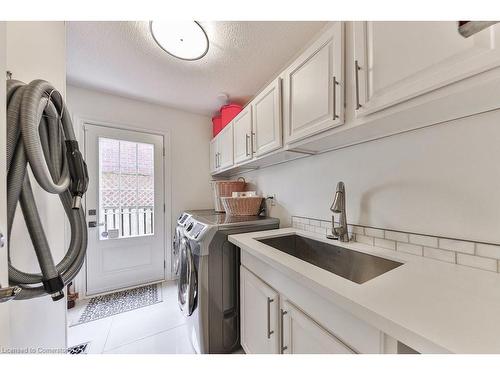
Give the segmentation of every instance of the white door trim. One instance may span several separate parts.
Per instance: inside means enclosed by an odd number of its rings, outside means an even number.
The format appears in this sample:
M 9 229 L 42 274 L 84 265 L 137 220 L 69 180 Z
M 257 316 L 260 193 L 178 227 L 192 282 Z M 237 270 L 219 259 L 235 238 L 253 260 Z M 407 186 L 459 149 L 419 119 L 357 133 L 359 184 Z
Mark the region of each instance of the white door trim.
M 123 130 L 134 131 L 162 136 L 164 148 L 163 168 L 164 178 L 164 188 L 163 195 L 165 204 L 164 219 L 164 246 L 166 265 L 165 269 L 164 280 L 172 280 L 173 276 L 171 271 L 172 255 L 172 204 L 171 145 L 171 138 L 170 131 L 160 131 L 134 125 L 119 123 L 114 123 L 92 119 L 78 114 L 73 114 L 72 117 L 76 135 L 81 151 L 85 152 L 85 145 L 84 128 L 85 124 L 105 127 Z M 80 298 L 86 298 L 86 261 L 82 269 L 74 280 L 75 291 L 79 293 Z M 65 239 L 66 245 L 69 241 L 69 227 L 67 221 L 65 224 Z

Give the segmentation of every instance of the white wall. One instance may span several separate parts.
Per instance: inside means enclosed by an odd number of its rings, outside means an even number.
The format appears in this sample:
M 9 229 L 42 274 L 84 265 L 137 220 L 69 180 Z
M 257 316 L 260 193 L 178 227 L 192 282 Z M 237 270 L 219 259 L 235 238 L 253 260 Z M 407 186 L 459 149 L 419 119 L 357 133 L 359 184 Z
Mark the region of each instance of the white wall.
M 68 85 L 67 92 L 67 102 L 70 110 L 75 118 L 145 129 L 152 131 L 169 132 L 170 136 L 171 176 L 172 181 L 171 192 L 171 226 L 175 226 L 177 215 L 187 209 L 197 209 L 212 208 L 211 190 L 209 168 L 209 142 L 211 134 L 211 123 L 210 118 L 158 105 Z M 171 240 L 167 234 L 167 249 L 170 250 Z
M 66 78 L 65 65 L 65 27 L 64 22 L 7 22 L 7 42 L 6 49 L 7 69 L 13 72 L 13 78 L 26 82 L 41 78 L 50 82 L 65 95 Z M 24 301 L 15 301 L 11 303 L 11 317 L 10 321 L 11 337 L 11 346 L 21 348 L 27 347 L 34 348 L 62 348 L 66 347 L 65 298 L 55 303 L 47 296 L 41 298 Z M 38 185 L 34 182 L 34 189 L 40 214 L 52 252 L 57 262 L 62 258 L 64 251 L 64 239 L 59 228 L 64 227 L 64 211 L 57 196 L 40 191 Z M 11 257 L 14 263 L 18 268 L 31 272 L 39 272 L 38 266 L 31 243 L 27 234 L 21 211 L 18 209 L 12 230 L 11 247 Z
M 329 220 L 331 216 L 329 209 L 337 182 L 341 180 L 346 183 L 347 195 L 347 217 L 349 223 L 481 241 L 500 243 L 500 110 L 399 135 L 247 173 L 244 177 L 256 184 L 265 194 L 277 194 L 278 206 L 271 208 L 271 214 L 280 218 L 284 227 L 290 223 L 290 214 Z

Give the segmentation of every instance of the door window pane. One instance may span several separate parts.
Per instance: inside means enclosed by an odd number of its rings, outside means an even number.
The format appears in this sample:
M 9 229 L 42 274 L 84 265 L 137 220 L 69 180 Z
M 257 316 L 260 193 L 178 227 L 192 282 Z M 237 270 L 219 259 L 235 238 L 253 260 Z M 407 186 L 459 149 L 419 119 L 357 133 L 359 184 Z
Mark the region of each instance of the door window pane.
M 154 234 L 154 145 L 150 144 L 133 142 L 99 137 L 99 217 L 102 224 L 100 228 L 100 239 L 105 240 L 109 239 L 150 235 Z

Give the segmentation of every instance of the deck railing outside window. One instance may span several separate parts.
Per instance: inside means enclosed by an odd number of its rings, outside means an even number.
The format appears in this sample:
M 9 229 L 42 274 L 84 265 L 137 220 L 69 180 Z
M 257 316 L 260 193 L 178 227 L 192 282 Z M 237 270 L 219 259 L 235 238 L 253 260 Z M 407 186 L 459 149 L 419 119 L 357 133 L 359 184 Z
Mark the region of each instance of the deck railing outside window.
M 109 207 L 103 208 L 104 222 L 104 232 L 109 233 L 110 230 L 118 230 L 119 237 L 127 237 L 153 234 L 154 222 L 154 210 L 152 206 L 147 206 L 143 207 Z

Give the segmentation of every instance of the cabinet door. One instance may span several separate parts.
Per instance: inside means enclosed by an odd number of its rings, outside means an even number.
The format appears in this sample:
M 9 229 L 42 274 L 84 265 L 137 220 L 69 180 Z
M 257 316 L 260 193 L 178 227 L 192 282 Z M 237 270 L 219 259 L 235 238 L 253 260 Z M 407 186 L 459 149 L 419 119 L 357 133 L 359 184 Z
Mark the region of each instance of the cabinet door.
M 256 156 L 260 156 L 269 152 L 279 149 L 282 145 L 282 132 L 281 109 L 281 79 L 279 77 L 265 89 L 252 101 L 253 123 L 253 146 Z
M 240 275 L 240 285 L 241 345 L 247 354 L 277 354 L 279 351 L 279 333 L 278 316 L 279 296 L 277 292 L 262 281 L 244 267 L 242 265 Z
M 209 152 L 210 163 L 209 161 L 210 172 L 214 172 L 217 170 L 218 162 L 218 153 L 217 142 L 218 138 L 216 137 L 210 141 Z
M 237 164 L 251 159 L 252 157 L 251 137 L 252 133 L 252 107 L 253 106 L 249 105 L 241 111 L 233 121 L 233 125 L 234 155 L 234 163 Z
M 344 120 L 344 80 L 343 76 L 344 26 L 340 21 L 336 23 L 317 40 L 284 72 L 283 95 L 285 139 L 286 143 L 296 141 L 343 124 Z
M 219 133 L 218 138 L 219 165 L 219 169 L 227 168 L 233 165 L 233 122 L 231 122 Z
M 355 353 L 333 335 L 318 324 L 311 318 L 286 299 L 282 304 L 280 311 L 281 317 L 282 335 L 281 352 L 285 354 L 351 354 Z
M 500 65 L 500 51 L 498 45 L 500 34 L 500 25 L 495 25 L 467 38 L 462 37 L 458 32 L 458 23 L 453 21 L 407 22 L 397 22 L 382 21 L 378 22 L 354 22 L 354 61 L 352 71 L 349 75 L 357 85 L 355 89 L 356 115 L 360 116 L 375 112 L 409 99 L 416 97 Z

